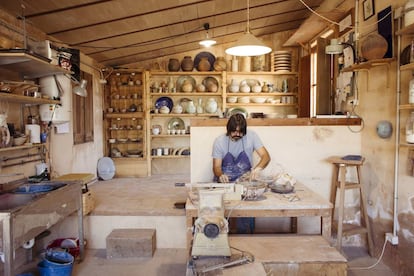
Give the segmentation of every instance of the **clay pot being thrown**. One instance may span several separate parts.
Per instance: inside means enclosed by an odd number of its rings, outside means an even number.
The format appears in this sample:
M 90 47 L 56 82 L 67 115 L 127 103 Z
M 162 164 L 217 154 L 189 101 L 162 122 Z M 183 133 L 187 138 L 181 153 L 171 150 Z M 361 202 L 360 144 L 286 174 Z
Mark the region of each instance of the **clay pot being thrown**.
M 367 36 L 367 37 L 362 40 L 361 45 L 361 54 L 364 59 L 368 60 L 379 59 L 383 58 L 388 48 L 388 44 L 385 38 L 382 36 L 378 34 L 374 33 Z

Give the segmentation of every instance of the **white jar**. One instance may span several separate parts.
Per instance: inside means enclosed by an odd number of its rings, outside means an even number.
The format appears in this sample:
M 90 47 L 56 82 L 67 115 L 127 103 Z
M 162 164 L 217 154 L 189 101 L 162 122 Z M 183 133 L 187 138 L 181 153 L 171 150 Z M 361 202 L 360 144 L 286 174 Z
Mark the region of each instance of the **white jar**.
M 209 98 L 207 101 L 205 108 L 206 112 L 209 113 L 215 113 L 217 111 L 218 105 L 215 99 L 213 98 Z
M 406 26 L 410 25 L 414 23 L 414 0 L 410 0 L 405 4 L 404 11 L 404 26 Z
M 414 112 L 411 112 L 411 114 L 409 118 L 407 119 L 406 126 L 406 142 L 412 144 L 414 144 Z

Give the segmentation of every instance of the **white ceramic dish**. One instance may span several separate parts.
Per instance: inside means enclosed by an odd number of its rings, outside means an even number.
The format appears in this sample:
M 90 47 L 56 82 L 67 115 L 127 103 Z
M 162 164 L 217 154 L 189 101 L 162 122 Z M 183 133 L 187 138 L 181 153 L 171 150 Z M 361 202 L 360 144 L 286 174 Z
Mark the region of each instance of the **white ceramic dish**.
M 253 97 L 249 100 L 252 100 L 250 101 L 254 103 L 258 103 L 262 104 L 260 103 L 265 103 L 266 99 L 265 97 Z
M 233 96 L 229 97 L 227 97 L 227 102 L 230 103 L 236 103 L 238 98 Z

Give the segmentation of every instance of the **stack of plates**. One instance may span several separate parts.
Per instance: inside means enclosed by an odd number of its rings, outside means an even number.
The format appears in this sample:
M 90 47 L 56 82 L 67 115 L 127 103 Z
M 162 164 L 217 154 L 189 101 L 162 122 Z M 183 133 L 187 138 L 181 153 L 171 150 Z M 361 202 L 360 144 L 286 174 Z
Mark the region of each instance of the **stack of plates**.
M 273 54 L 273 61 L 272 65 L 274 73 L 275 72 L 291 72 L 292 67 L 291 65 L 292 55 L 291 51 L 274 51 Z

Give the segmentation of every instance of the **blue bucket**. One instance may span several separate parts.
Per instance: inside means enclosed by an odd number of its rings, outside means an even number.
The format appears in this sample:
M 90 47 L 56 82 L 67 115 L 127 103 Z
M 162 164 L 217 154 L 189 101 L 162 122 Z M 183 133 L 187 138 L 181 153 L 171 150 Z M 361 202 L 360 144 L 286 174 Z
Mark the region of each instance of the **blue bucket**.
M 50 252 L 46 252 L 45 259 L 38 264 L 38 269 L 41 276 L 71 276 L 73 266 L 74 258 L 70 253 L 57 251 Z

